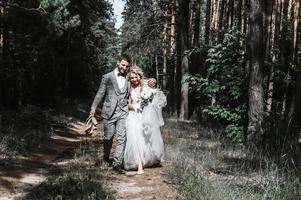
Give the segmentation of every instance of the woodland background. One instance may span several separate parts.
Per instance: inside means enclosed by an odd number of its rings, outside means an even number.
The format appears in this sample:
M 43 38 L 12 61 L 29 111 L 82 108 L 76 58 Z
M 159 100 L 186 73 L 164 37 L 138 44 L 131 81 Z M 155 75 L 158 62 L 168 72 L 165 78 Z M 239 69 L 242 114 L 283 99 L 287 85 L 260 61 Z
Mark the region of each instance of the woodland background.
M 300 69 L 301 47 L 300 0 L 125 0 L 124 23 L 118 31 L 114 27 L 115 22 L 112 9 L 112 1 L 104 0 L 0 0 L 0 126 L 2 144 L 14 146 L 10 139 L 18 129 L 22 129 L 22 125 L 10 125 L 26 118 L 37 118 L 47 121 L 42 111 L 37 114 L 25 112 L 24 109 L 56 109 L 66 104 L 74 105 L 82 99 L 89 99 L 91 103 L 100 83 L 101 76 L 115 67 L 117 56 L 121 53 L 128 53 L 133 61 L 132 65 L 137 65 L 144 69 L 147 76 L 157 78 L 161 89 L 165 92 L 168 98 L 168 106 L 165 110 L 167 116 L 183 121 L 193 119 L 205 126 L 218 131 L 219 137 L 225 139 L 229 144 L 247 147 L 254 150 L 249 153 L 255 157 L 258 151 L 267 153 L 279 159 L 285 155 L 292 164 L 297 165 L 293 160 L 300 150 L 301 104 L 301 73 Z M 25 145 L 19 141 L 19 146 Z
M 116 56 L 122 52 L 128 53 L 133 59 L 133 63 L 143 68 L 149 76 L 157 78 L 162 89 L 169 95 L 168 112 L 180 119 L 188 119 L 194 115 L 207 124 L 213 124 L 224 129 L 224 135 L 236 143 L 277 146 L 284 144 L 290 148 L 296 145 L 300 132 L 300 63 L 300 0 L 273 0 L 269 1 L 249 0 L 181 0 L 132 0 L 126 1 L 125 10 L 123 14 L 124 22 L 120 30 L 115 30 L 111 1 L 91 0 L 80 1 L 68 0 L 33 0 L 27 1 L 7 0 L 0 3 L 1 8 L 0 85 L 0 101 L 1 109 L 19 109 L 24 106 L 33 105 L 50 107 L 58 104 L 63 99 L 93 98 L 99 84 L 101 76 L 115 66 Z

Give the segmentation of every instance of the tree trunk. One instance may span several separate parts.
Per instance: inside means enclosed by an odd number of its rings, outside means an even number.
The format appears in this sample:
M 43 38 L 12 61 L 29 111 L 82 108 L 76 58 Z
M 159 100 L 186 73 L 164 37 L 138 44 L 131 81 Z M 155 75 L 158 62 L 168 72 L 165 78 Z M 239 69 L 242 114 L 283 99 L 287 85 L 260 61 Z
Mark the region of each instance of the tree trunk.
M 189 37 L 188 39 L 189 32 L 188 34 L 189 28 L 189 5 L 190 1 L 188 0 L 181 0 L 179 6 L 180 4 L 179 17 L 179 22 L 178 20 L 179 25 L 180 37 L 179 37 L 181 44 L 181 54 L 182 58 L 181 63 L 181 99 L 180 114 L 180 118 L 181 120 L 185 120 L 189 118 L 189 111 L 188 107 L 189 103 L 188 98 L 188 82 L 184 83 L 189 74 L 189 64 L 187 55 L 184 55 L 184 53 L 189 47 Z
M 225 0 L 220 0 L 219 4 L 219 8 L 217 12 L 218 12 L 219 19 L 218 20 L 218 29 L 219 31 L 218 36 L 218 40 L 221 41 L 222 39 L 222 34 L 223 34 L 222 32 L 223 26 L 224 12 L 225 8 L 224 10 L 225 6 Z
M 195 11 L 194 29 L 193 32 L 194 30 L 193 38 L 193 42 L 192 44 L 194 47 L 198 47 L 199 46 L 199 42 L 200 28 L 200 14 L 201 4 L 201 0 L 196 0 Z
M 284 0 L 283 5 L 283 12 L 282 17 L 283 15 L 280 43 L 280 60 L 283 70 L 286 74 L 285 82 L 285 90 L 283 95 L 282 104 L 282 117 L 285 118 L 287 114 L 289 104 L 289 93 L 291 88 L 291 84 L 290 82 L 291 78 L 290 59 L 291 41 L 287 37 L 289 34 L 289 21 L 288 17 L 289 9 L 289 0 Z
M 247 36 L 246 40 L 242 43 L 242 46 L 245 46 L 245 53 L 246 57 L 245 70 L 244 68 L 245 74 L 245 79 L 248 80 L 250 71 L 250 43 L 247 41 L 250 41 L 249 24 L 248 26 L 250 19 L 249 21 L 250 15 L 250 0 L 243 0 L 243 11 L 242 28 L 242 32 Z
M 301 126 L 301 73 L 300 71 L 297 80 L 297 82 L 295 87 L 294 96 L 290 106 L 290 110 L 287 119 L 286 139 L 287 141 L 284 141 L 292 146 L 297 143 L 300 136 Z
M 156 73 L 156 77 L 158 84 L 159 85 L 160 85 L 159 82 L 160 82 L 159 71 L 158 56 L 156 53 L 155 58 L 155 63 Z
M 4 65 L 4 48 L 3 50 L 4 44 L 4 22 L 3 18 L 4 12 L 4 8 L 1 4 L 0 9 L 0 41 L 0 65 L 1 65 L 0 69 L 0 73 L 3 74 L 2 69 L 3 71 Z M 4 95 L 3 88 L 4 82 L 2 78 L 0 81 L 0 96 L 3 97 Z M 0 98 L 0 106 L 2 103 L 2 105 L 4 104 L 3 100 L 4 102 L 3 98 Z M 1 120 L 1 115 L 0 114 L 0 118 Z M 1 127 L 0 128 L 0 133 L 1 131 Z M 1 123 L 1 121 L 0 122 Z M 1 124 L 0 125 L 1 126 Z
M 210 33 L 210 29 L 211 15 L 211 0 L 207 0 L 206 9 L 206 13 L 205 28 L 204 40 L 205 44 L 209 44 Z
M 297 1 L 296 2 L 295 8 L 294 25 L 294 34 L 293 39 L 294 37 L 293 45 L 293 49 L 294 53 L 293 54 L 293 59 L 292 59 L 297 65 L 298 61 L 297 56 L 298 50 L 297 45 L 299 44 L 300 36 L 300 19 L 301 11 L 300 0 L 299 0 Z
M 250 0 L 243 0 L 243 15 L 242 30 L 243 33 L 247 34 L 248 30 L 249 21 L 250 13 Z
M 163 66 L 162 89 L 165 90 L 167 89 L 167 64 L 168 56 L 167 49 L 168 43 L 167 45 L 168 39 L 168 33 L 167 29 L 168 23 L 167 18 L 166 21 L 164 25 L 163 34 L 163 41 L 162 50 L 163 62 Z
M 265 40 L 266 42 L 265 55 L 266 63 L 269 63 L 271 68 L 268 77 L 267 92 L 267 96 L 266 113 L 269 114 L 271 110 L 272 101 L 273 91 L 273 86 L 274 68 L 272 62 L 272 56 L 273 36 L 274 36 L 273 32 L 274 28 L 273 23 L 273 14 L 274 0 L 270 0 L 272 1 L 266 1 L 265 4 L 265 17 L 264 21 L 266 29 L 266 33 L 264 35 L 266 36 Z
M 179 84 L 181 76 L 180 75 L 180 65 L 179 67 L 180 53 L 179 36 L 179 32 L 177 28 L 177 9 L 178 5 L 177 4 L 177 0 L 173 0 L 172 3 L 172 7 L 171 28 L 171 56 L 173 59 L 173 65 L 174 63 L 173 70 L 173 77 L 171 93 L 170 97 L 170 101 L 172 106 L 172 110 L 174 117 L 178 117 L 178 113 L 179 97 L 179 89 L 177 89 L 181 86 Z
M 222 29 L 227 29 L 229 28 L 230 14 L 230 1 L 232 0 L 226 0 L 224 7 L 224 12 L 223 10 L 224 15 L 222 24 L 223 24 Z
M 180 120 L 185 120 L 189 119 L 189 84 L 186 82 L 184 81 L 188 78 L 189 64 L 188 56 L 184 55 L 181 66 L 182 72 L 182 81 L 181 79 L 182 84 L 181 89 L 181 103 L 180 116 Z
M 4 26 L 3 19 L 4 11 L 4 7 L 2 6 L 0 6 L 0 20 L 1 18 L 0 25 L 0 50 L 1 56 L 3 56 L 2 52 L 3 48 L 3 38 Z
M 235 10 L 234 12 L 235 7 L 235 3 L 234 0 L 229 0 L 229 11 L 230 13 L 229 16 L 230 14 L 229 25 L 231 29 L 234 25 L 234 14 Z
M 274 84 L 274 67 L 272 66 L 270 70 L 269 78 L 268 79 L 267 96 L 266 111 L 267 115 L 269 115 L 272 109 L 273 98 Z
M 1 34 L 0 38 L 1 50 L 2 62 L 6 62 L 5 61 L 7 57 L 8 51 L 7 53 L 8 49 L 7 43 L 8 31 L 6 25 L 7 22 L 5 21 L 3 16 L 5 15 L 6 10 L 5 5 L 5 1 L 3 1 L 3 6 L 1 8 Z
M 242 0 L 238 0 L 237 6 L 235 10 L 234 10 L 236 14 L 237 23 L 236 27 L 237 25 L 237 30 L 241 30 L 242 24 L 242 14 L 243 16 L 242 9 Z
M 210 37 L 211 42 L 215 41 L 217 37 L 218 22 L 219 0 L 212 0 L 212 9 L 211 13 L 212 17 L 211 24 L 211 39 Z
M 256 146 L 260 145 L 262 138 L 263 131 L 264 109 L 264 101 L 263 78 L 264 47 L 263 32 L 263 4 L 261 0 L 251 0 L 250 21 L 250 71 L 249 94 L 249 105 L 248 118 L 249 116 L 247 141 L 250 146 Z

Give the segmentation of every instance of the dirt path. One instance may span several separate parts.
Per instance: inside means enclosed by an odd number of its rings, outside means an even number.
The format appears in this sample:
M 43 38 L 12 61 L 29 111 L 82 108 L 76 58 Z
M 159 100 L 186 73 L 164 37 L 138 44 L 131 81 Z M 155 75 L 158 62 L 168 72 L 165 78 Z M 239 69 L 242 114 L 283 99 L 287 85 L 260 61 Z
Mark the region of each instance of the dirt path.
M 159 167 L 155 168 L 149 168 L 145 169 L 145 173 L 142 175 L 135 175 L 133 176 L 108 174 L 109 181 L 112 187 L 117 191 L 116 198 L 119 199 L 144 200 L 153 199 L 158 199 L 163 200 L 173 199 L 174 194 L 173 194 L 172 190 L 168 184 L 167 184 L 163 175 L 164 173 L 164 167 Z
M 83 135 L 82 131 L 83 123 L 75 123 L 70 126 L 67 131 L 63 131 L 57 130 L 51 135 L 50 139 L 46 144 L 42 144 L 29 155 L 27 156 L 18 156 L 5 166 L 0 166 L 0 200 L 4 200 L 13 199 L 24 196 L 26 192 L 30 190 L 45 180 L 50 170 L 57 165 L 61 154 L 68 149 L 72 148 L 76 148 L 81 143 L 83 139 Z
M 50 141 L 42 145 L 28 156 L 20 156 L 13 160 L 9 165 L 0 167 L 0 200 L 5 200 L 14 199 L 22 197 L 45 180 L 53 168 L 64 163 L 64 159 L 69 159 L 64 155 L 62 159 L 62 154 L 69 149 L 79 148 L 79 145 L 88 138 L 83 136 L 84 124 L 79 122 L 71 124 L 66 131 L 55 131 L 52 135 Z M 167 164 L 165 166 L 145 169 L 145 174 L 132 176 L 118 175 L 109 170 L 104 170 L 104 174 L 111 188 L 116 191 L 115 195 L 117 199 L 173 199 L 172 189 L 170 187 L 165 181 L 163 174 Z M 92 137 L 87 140 L 101 140 L 101 137 Z

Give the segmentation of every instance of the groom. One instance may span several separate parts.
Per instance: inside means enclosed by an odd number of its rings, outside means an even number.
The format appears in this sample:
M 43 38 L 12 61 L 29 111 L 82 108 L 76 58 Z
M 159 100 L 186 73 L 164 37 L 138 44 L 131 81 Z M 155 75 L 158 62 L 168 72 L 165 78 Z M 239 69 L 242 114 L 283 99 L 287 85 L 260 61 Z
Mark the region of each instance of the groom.
M 118 172 L 122 172 L 122 161 L 126 138 L 125 125 L 125 119 L 128 113 L 128 98 L 130 90 L 130 84 L 126 78 L 127 70 L 129 66 L 130 62 L 130 58 L 126 55 L 121 55 L 117 61 L 117 67 L 113 71 L 103 75 L 100 86 L 92 104 L 90 114 L 94 116 L 98 105 L 101 101 L 103 103 L 101 115 L 103 119 L 104 131 L 104 141 L 103 145 L 104 149 L 104 160 L 109 163 L 109 158 L 113 140 L 114 136 L 116 132 L 116 144 L 115 153 L 113 159 L 113 170 Z
M 113 138 L 116 133 L 116 142 L 115 153 L 113 159 L 113 170 L 119 173 L 123 173 L 122 164 L 123 154 L 125 146 L 126 138 L 125 120 L 128 114 L 128 98 L 130 93 L 130 89 L 131 85 L 126 76 L 128 68 L 130 63 L 130 57 L 124 54 L 118 58 L 117 63 L 117 67 L 113 71 L 103 75 L 100 86 L 92 104 L 90 114 L 94 116 L 98 105 L 101 101 L 103 103 L 101 115 L 103 119 L 104 131 L 104 160 L 109 163 L 109 158 L 112 146 Z M 148 86 L 152 87 L 156 84 L 156 80 L 151 78 L 148 82 Z

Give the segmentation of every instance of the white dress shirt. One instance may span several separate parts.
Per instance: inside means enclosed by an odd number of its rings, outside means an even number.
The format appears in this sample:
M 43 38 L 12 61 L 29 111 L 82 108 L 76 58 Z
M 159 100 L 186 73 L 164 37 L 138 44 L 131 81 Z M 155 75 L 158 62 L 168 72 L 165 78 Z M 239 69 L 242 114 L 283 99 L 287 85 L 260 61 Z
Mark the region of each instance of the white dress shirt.
M 120 90 L 122 91 L 124 88 L 126 81 L 126 77 L 124 76 L 118 76 L 119 71 L 118 71 L 117 67 L 114 71 L 115 76 Z

